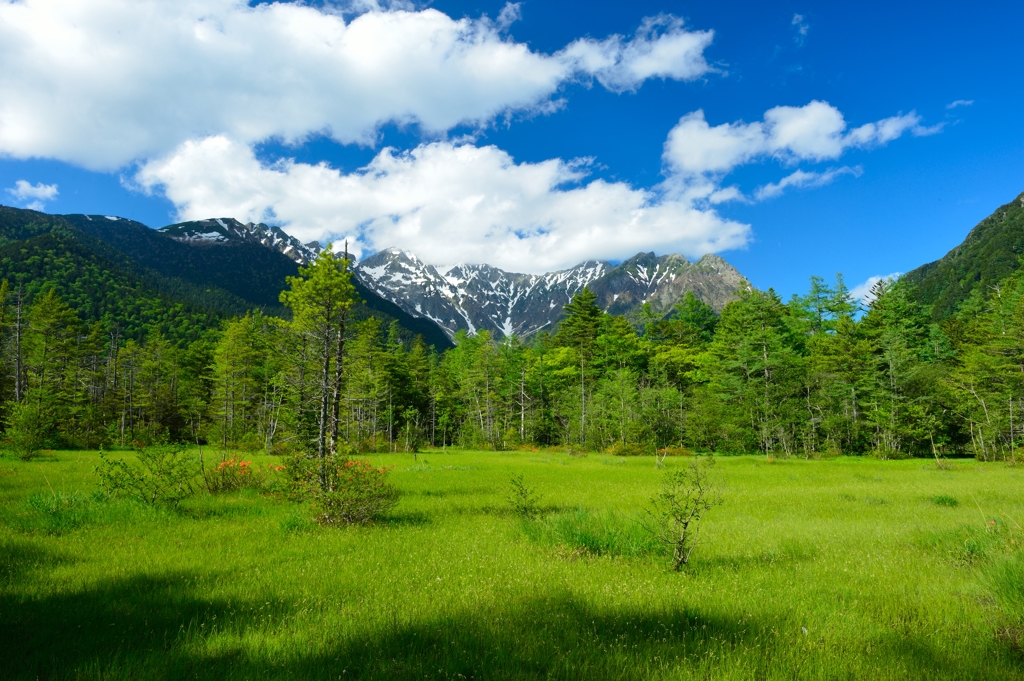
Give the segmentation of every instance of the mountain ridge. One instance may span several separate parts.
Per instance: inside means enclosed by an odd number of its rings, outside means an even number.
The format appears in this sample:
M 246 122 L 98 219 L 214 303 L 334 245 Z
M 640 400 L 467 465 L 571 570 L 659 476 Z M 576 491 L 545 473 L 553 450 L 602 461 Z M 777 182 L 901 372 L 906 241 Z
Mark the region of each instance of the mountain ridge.
M 517 336 L 526 337 L 553 326 L 561 319 L 564 306 L 584 287 L 589 287 L 595 294 L 602 309 L 614 314 L 630 314 L 648 302 L 656 313 L 665 315 L 688 290 L 718 311 L 730 300 L 743 281 L 742 275 L 718 255 L 707 254 L 693 264 L 679 254 L 657 256 L 653 253 L 641 253 L 618 265 L 603 261 L 586 261 L 572 268 L 537 275 L 508 272 L 489 265 L 455 265 L 439 267 L 425 263 L 412 253 L 398 248 L 387 248 L 354 265 L 355 274 L 365 285 L 411 314 L 430 318 L 451 337 L 459 330 L 474 332 L 485 329 L 499 337 Z
M 938 260 L 920 266 L 903 275 L 903 280 L 913 285 L 918 300 L 932 307 L 932 319 L 941 321 L 954 315 L 978 288 L 983 292 L 1022 267 L 1021 258 L 1024 254 L 1024 193 L 1020 193 L 1015 199 L 1001 206 L 971 229 L 963 241 Z

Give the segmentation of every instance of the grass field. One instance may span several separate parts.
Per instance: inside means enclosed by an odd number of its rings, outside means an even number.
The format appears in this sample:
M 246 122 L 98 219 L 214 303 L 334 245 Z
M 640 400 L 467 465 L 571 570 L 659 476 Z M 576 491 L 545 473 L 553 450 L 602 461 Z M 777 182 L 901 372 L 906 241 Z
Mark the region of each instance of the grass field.
M 573 457 L 551 453 L 439 452 L 373 457 L 373 462 L 390 464 L 403 497 L 388 520 L 372 527 L 322 528 L 309 524 L 308 508 L 252 491 L 192 498 L 173 509 L 94 499 L 96 452 L 60 452 L 31 462 L 0 458 L 0 678 L 258 679 L 262 678 L 573 679 L 1024 679 L 1020 632 L 1024 621 L 1024 469 L 968 461 L 943 471 L 926 461 L 883 462 L 861 459 L 766 462 L 762 457 L 721 458 L 717 467 L 725 483 L 724 504 L 708 514 L 703 542 L 685 573 L 674 573 L 633 521 L 662 479 L 651 458 Z M 509 515 L 504 496 L 513 473 L 543 493 L 544 517 L 531 523 Z

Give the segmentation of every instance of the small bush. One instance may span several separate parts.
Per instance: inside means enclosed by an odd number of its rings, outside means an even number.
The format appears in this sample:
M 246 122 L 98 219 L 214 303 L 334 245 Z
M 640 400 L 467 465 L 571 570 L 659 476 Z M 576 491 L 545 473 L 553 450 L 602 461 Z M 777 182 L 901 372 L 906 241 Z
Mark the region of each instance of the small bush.
M 667 471 L 661 492 L 652 499 L 652 508 L 649 512 L 649 517 L 652 522 L 648 529 L 672 554 L 673 570 L 678 571 L 688 563 L 690 555 L 699 542 L 702 520 L 707 511 L 722 503 L 720 485 L 713 472 L 715 459 L 709 457 L 693 458 L 684 468 Z
M 316 465 L 314 461 L 312 481 L 305 483 L 306 495 L 313 503 L 317 522 L 324 525 L 347 524 L 366 524 L 383 515 L 397 504 L 400 491 L 386 479 L 391 467 L 374 467 L 368 460 L 344 459 L 336 462 L 328 462 L 326 466 L 325 484 L 321 484 L 316 475 Z
M 286 470 L 285 466 L 277 464 L 268 464 L 262 467 L 253 465 L 253 461 L 247 461 L 237 458 L 234 454 L 229 458 L 225 458 L 214 467 L 208 469 L 204 467 L 203 476 L 207 489 L 211 493 L 229 492 L 245 488 L 262 488 L 266 486 L 271 475 Z
M 529 519 L 539 515 L 539 509 L 538 504 L 540 497 L 533 488 L 527 486 L 522 475 L 513 475 L 510 480 L 510 485 L 506 498 L 513 513 L 521 517 Z
M 137 447 L 136 451 L 138 462 L 134 465 L 123 459 L 109 459 L 105 453 L 101 453 L 101 463 L 96 470 L 100 478 L 102 490 L 109 496 L 115 497 L 119 496 L 137 500 L 147 504 L 168 503 L 176 506 L 180 501 L 193 495 L 198 487 L 201 473 L 198 460 L 189 454 L 186 445 L 159 445 L 147 447 Z
M 609 449 L 609 453 L 618 456 L 652 456 L 656 450 L 652 445 L 646 445 L 635 443 L 620 443 L 615 444 Z
M 39 455 L 41 450 L 53 447 L 57 444 L 51 416 L 45 409 L 40 409 L 35 400 L 25 400 L 19 403 L 11 403 L 7 421 L 7 446 L 12 453 L 19 458 L 27 461 Z
M 932 501 L 937 505 L 951 508 L 959 506 L 959 501 L 955 497 L 948 495 L 936 495 L 932 497 Z

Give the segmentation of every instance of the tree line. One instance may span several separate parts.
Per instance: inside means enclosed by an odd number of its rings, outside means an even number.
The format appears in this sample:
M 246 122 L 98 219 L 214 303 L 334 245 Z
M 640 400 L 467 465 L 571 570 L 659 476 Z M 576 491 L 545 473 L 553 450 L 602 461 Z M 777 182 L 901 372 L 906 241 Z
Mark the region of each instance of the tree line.
M 785 302 L 773 291 L 744 286 L 719 315 L 689 292 L 666 318 L 646 308 L 628 318 L 603 313 L 588 288 L 573 297 L 557 330 L 524 340 L 458 333 L 455 347 L 440 354 L 420 340 L 404 341 L 397 325 L 348 318 L 356 297 L 348 261 L 327 250 L 289 282 L 280 299 L 293 313 L 290 321 L 254 312 L 223 323 L 217 333 L 174 342 L 155 330 L 142 342 L 122 337 L 116 323 L 85 325 L 52 285 L 28 297 L 23 287 L 0 283 L 0 408 L 9 446 L 26 455 L 47 448 L 118 446 L 165 441 L 208 443 L 225 448 L 308 453 L 324 460 L 337 452 L 414 451 L 424 446 L 503 449 L 544 445 L 642 455 L 675 448 L 726 453 L 760 453 L 770 456 L 870 455 L 885 458 L 970 454 L 985 460 L 1015 459 L 1024 423 L 1024 275 L 1013 274 L 985 297 L 977 293 L 958 316 L 936 325 L 905 281 L 879 281 L 866 308 L 852 301 L 840 275 L 832 285 L 815 276 L 807 293 Z

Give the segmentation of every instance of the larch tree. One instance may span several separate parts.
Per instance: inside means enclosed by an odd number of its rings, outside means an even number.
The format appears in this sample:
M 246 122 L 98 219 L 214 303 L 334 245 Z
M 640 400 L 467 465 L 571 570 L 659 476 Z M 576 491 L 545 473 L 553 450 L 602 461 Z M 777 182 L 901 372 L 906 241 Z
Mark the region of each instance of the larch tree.
M 318 406 L 316 452 L 320 464 L 319 469 L 321 484 L 327 484 L 327 458 L 337 452 L 340 391 L 343 378 L 346 315 L 356 300 L 356 290 L 351 281 L 350 261 L 344 257 L 338 257 L 328 245 L 309 266 L 299 268 L 299 276 L 287 278 L 289 289 L 282 292 L 280 300 L 291 309 L 293 315 L 292 330 L 308 338 L 317 364 L 318 383 L 317 388 Z

